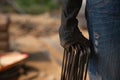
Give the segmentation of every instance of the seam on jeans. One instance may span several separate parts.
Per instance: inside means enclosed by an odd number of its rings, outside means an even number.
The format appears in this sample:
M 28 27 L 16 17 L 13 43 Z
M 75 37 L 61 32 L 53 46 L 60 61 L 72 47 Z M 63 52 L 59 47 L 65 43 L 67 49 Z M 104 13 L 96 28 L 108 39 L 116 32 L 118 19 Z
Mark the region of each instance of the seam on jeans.
M 112 21 L 101 22 L 102 24 L 106 23 L 115 22 L 111 20 Z M 101 23 L 93 23 L 93 25 L 96 25 Z M 98 16 L 98 18 L 99 18 L 99 17 Z M 119 22 L 119 21 L 118 20 L 118 22 Z
M 91 3 L 92 6 L 97 8 L 101 8 L 109 4 L 111 0 L 95 0 L 91 1 L 92 5 Z

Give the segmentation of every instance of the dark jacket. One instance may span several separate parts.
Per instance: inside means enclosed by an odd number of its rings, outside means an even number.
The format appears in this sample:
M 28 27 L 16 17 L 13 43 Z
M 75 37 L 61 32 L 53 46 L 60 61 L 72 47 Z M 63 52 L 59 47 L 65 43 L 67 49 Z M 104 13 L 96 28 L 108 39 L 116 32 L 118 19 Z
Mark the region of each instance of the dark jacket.
M 89 42 L 82 34 L 79 30 L 78 26 L 78 22 L 77 18 L 76 18 L 78 14 L 82 4 L 82 0 L 65 0 L 63 4 L 62 11 L 61 25 L 59 31 L 60 38 L 61 44 L 64 48 L 67 47 L 68 47 L 74 44 L 79 43 L 82 45 L 83 45 L 87 44 L 88 46 Z

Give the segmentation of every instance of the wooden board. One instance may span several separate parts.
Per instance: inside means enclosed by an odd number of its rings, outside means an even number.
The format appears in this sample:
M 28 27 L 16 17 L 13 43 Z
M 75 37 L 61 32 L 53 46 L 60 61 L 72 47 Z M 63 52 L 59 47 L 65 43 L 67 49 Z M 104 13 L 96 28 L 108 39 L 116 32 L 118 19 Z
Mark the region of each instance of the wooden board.
M 8 51 L 9 49 L 9 42 L 5 41 L 0 41 L 0 51 Z
M 6 53 L 0 54 L 0 71 L 3 71 L 15 66 L 16 65 L 23 61 L 24 60 L 28 58 L 28 54 L 22 54 L 18 52 L 12 52 L 10 53 Z
M 0 41 L 8 41 L 9 37 L 8 33 L 6 32 L 0 32 Z
M 4 17 L 0 16 L 1 19 L 0 24 L 0 32 L 8 32 L 8 29 L 10 25 L 10 18 L 8 17 Z

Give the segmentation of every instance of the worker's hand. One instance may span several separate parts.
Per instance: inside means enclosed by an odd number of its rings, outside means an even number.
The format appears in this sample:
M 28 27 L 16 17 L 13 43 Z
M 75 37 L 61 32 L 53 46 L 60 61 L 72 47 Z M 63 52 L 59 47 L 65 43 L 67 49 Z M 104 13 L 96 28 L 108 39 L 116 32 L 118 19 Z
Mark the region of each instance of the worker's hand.
M 76 44 L 80 44 L 81 46 L 88 47 L 90 48 L 91 44 L 88 39 L 85 38 L 79 30 L 78 27 L 74 27 L 71 29 L 67 28 L 66 30 L 66 27 L 60 27 L 59 31 L 60 41 L 61 44 L 63 48 L 68 48 L 73 45 Z

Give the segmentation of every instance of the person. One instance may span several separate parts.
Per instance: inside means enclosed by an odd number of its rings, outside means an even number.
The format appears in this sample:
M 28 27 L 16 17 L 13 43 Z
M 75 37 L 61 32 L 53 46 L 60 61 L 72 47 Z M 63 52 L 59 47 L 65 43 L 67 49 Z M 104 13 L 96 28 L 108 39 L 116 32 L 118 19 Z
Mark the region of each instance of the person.
M 61 25 L 59 31 L 60 41 L 61 45 L 65 48 L 69 48 L 71 45 L 78 44 L 78 43 L 87 47 L 91 47 L 91 45 L 92 45 L 94 49 L 94 53 L 93 54 L 90 58 L 88 67 L 90 78 L 90 80 L 120 80 L 120 58 L 120 0 L 87 0 L 85 13 L 86 17 L 87 24 L 89 35 L 89 40 L 84 37 L 80 31 L 78 27 L 78 22 L 77 18 L 76 18 L 81 7 L 82 1 L 83 0 L 65 0 L 63 4 L 62 10 L 62 14 Z

